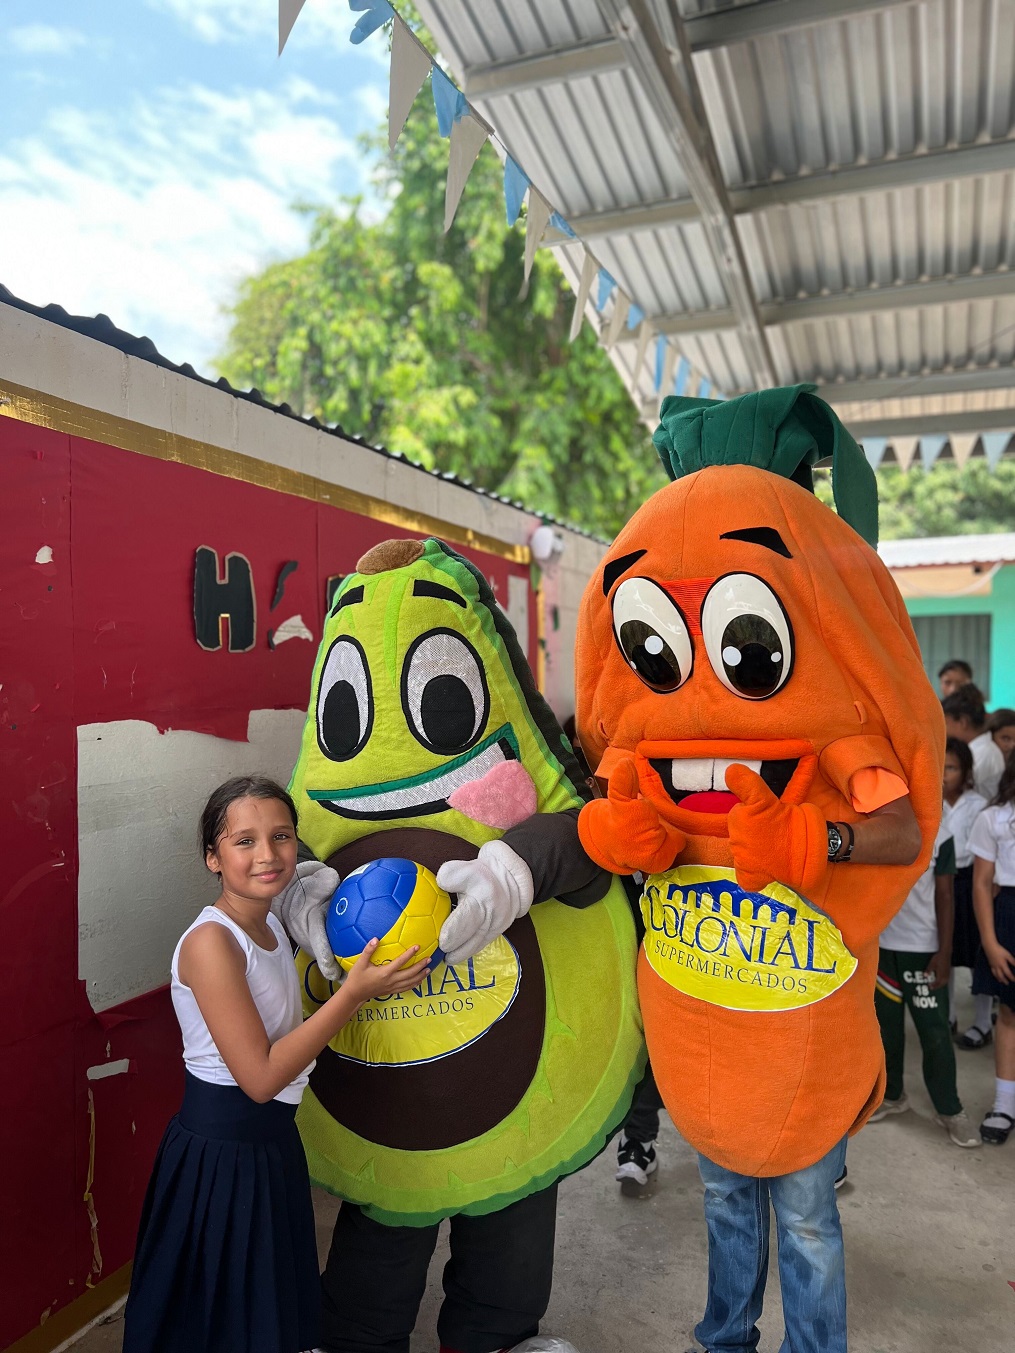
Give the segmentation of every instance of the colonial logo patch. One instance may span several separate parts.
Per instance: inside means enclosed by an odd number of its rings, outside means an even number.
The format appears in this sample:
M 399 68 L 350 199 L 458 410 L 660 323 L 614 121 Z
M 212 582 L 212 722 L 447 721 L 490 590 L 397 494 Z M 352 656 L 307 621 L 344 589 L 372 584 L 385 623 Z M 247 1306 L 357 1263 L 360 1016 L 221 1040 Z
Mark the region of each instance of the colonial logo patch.
M 407 1066 L 429 1062 L 460 1051 L 481 1037 L 506 1014 L 515 1000 L 521 979 L 521 965 L 514 946 L 502 935 L 472 959 L 457 965 L 438 964 L 416 989 L 367 1002 L 329 1044 L 341 1058 L 366 1065 Z M 322 976 L 315 962 L 300 951 L 297 958 L 307 1008 L 322 1005 L 336 988 Z
M 831 918 L 787 887 L 775 882 L 760 892 L 748 892 L 737 885 L 730 869 L 701 866 L 679 866 L 648 879 L 640 902 L 646 929 L 644 948 L 650 965 L 659 976 L 678 991 L 713 1004 L 734 1010 L 779 1011 L 798 1009 L 826 998 L 848 981 L 858 964 Z

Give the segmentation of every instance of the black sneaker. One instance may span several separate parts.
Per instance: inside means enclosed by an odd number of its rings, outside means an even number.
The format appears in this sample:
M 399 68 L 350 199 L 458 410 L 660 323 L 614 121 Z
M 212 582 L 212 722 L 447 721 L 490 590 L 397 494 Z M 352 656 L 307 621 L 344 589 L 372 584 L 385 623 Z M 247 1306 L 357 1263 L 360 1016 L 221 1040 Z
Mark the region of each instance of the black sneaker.
M 630 1180 L 642 1186 L 646 1185 L 651 1174 L 656 1171 L 658 1164 L 653 1142 L 642 1143 L 622 1136 L 618 1146 L 618 1158 L 615 1178 L 619 1182 Z

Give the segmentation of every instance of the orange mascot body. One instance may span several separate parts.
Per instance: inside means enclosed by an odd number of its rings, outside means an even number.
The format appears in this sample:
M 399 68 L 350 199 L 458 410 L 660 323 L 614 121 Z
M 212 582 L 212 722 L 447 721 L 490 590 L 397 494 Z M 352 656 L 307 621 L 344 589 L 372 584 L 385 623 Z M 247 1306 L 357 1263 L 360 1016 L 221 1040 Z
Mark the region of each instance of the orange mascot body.
M 681 1134 L 712 1161 L 744 1175 L 777 1176 L 810 1166 L 861 1125 L 883 1097 L 884 1060 L 873 1000 L 879 936 L 929 861 L 941 809 L 944 724 L 900 594 L 876 552 L 843 517 L 877 541 L 874 474 L 831 410 L 804 386 L 727 401 L 666 400 L 655 441 L 674 481 L 654 495 L 621 532 L 583 595 L 577 638 L 578 731 L 585 751 L 610 793 L 583 809 L 578 828 L 589 855 L 618 872 L 646 874 L 641 906 L 647 931 L 639 962 L 639 988 L 652 1067 L 666 1107 Z M 912 866 L 829 863 L 827 822 L 851 823 L 908 792 L 922 835 L 922 850 Z M 811 464 L 830 455 L 838 516 L 809 491 Z

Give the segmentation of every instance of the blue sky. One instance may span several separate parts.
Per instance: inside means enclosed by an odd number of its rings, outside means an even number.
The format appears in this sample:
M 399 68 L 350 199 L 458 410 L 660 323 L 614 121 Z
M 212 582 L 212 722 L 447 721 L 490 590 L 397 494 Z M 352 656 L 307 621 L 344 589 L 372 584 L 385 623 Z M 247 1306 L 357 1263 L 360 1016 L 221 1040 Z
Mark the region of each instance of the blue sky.
M 358 47 L 347 42 L 354 20 L 345 0 L 307 0 L 281 58 L 277 57 L 277 0 L 4 0 L 4 75 L 0 87 L 0 282 L 34 304 L 55 302 L 76 313 L 106 313 L 123 328 L 150 336 L 168 357 L 207 370 L 227 331 L 221 310 L 241 278 L 272 260 L 300 253 L 306 241 L 307 222 L 291 210 L 293 202 L 334 203 L 339 196 L 367 191 L 370 166 L 356 139 L 383 123 L 387 104 L 387 41 L 377 32 Z

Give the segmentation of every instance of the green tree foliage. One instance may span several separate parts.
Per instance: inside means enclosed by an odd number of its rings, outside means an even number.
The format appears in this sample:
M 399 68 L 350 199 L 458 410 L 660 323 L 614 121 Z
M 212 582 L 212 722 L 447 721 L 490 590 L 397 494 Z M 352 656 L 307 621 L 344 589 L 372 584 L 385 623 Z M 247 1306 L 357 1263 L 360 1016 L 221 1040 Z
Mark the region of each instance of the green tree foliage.
M 218 369 L 236 386 L 256 386 L 268 399 L 375 440 L 419 462 L 610 537 L 666 478 L 622 382 L 587 325 L 575 343 L 567 341 L 574 298 L 549 250 L 539 252 L 528 285 L 523 282 L 524 230 L 505 226 L 500 162 L 489 145 L 480 154 L 450 233 L 443 234 L 444 190 L 449 144 L 439 138 L 427 82 L 392 156 L 376 144 L 376 185 L 388 209 L 382 220 L 372 221 L 359 200 L 313 212 L 309 253 L 272 266 L 243 283 L 232 311 L 232 328 Z
M 1002 460 L 992 472 L 984 459 L 971 460 L 961 471 L 953 462 L 943 462 L 927 470 L 916 466 L 905 473 L 896 466 L 883 467 L 878 471 L 880 538 L 885 540 L 1015 531 L 1015 462 Z M 816 487 L 820 497 L 831 505 L 831 488 L 827 472 L 819 472 Z

